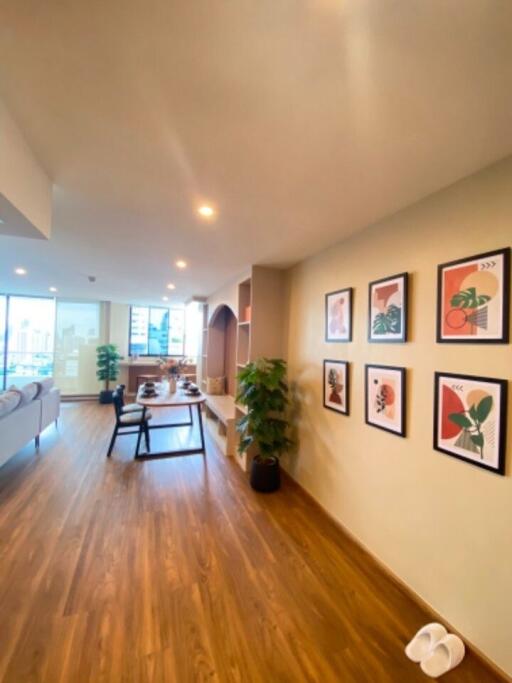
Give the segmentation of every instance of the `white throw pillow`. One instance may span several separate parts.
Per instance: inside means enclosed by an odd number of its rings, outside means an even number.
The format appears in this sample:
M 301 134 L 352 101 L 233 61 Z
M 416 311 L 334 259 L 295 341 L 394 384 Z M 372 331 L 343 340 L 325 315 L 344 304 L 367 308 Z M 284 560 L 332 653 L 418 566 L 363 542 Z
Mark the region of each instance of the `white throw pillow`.
M 38 386 L 38 391 L 35 398 L 41 398 L 50 392 L 54 385 L 54 378 L 46 378 L 42 380 L 34 383 Z
M 21 399 L 21 394 L 17 391 L 13 391 L 9 390 L 0 394 L 0 418 L 5 416 L 9 414 L 15 410 L 20 403 Z
M 23 388 L 19 389 L 14 385 L 10 387 L 9 391 L 16 392 L 20 394 L 20 399 L 19 408 L 33 401 L 38 393 L 39 389 L 38 385 L 34 382 L 26 384 Z

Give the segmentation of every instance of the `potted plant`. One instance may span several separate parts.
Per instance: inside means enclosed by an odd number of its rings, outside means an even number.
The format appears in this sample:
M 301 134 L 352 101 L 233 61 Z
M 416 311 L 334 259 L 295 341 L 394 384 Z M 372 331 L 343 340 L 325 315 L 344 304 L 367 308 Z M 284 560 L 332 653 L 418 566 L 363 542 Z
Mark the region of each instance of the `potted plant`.
M 105 389 L 100 392 L 98 401 L 102 404 L 107 404 L 112 402 L 113 391 L 109 389 L 110 382 L 116 381 L 119 374 L 119 361 L 121 357 L 115 344 L 105 344 L 97 347 L 97 376 L 98 380 L 105 382 Z
M 239 453 L 245 452 L 254 444 L 257 451 L 252 461 L 250 480 L 251 485 L 256 491 L 269 492 L 277 490 L 280 485 L 280 473 L 279 458 L 293 444 L 287 436 L 289 425 L 285 417 L 285 412 L 288 401 L 288 389 L 286 381 L 286 362 L 281 359 L 261 358 L 246 365 L 238 374 L 239 387 L 236 401 L 247 408 L 247 414 L 237 421 L 237 430 L 240 434 Z

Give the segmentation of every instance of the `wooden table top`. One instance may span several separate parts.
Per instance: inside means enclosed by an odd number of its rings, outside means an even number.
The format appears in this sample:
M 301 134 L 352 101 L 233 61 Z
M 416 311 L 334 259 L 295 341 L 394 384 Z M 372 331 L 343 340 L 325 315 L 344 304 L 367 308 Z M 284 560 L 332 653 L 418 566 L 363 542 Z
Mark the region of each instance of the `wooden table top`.
M 196 396 L 187 395 L 183 390 L 179 389 L 173 394 L 167 394 L 165 389 L 157 389 L 159 392 L 157 396 L 150 398 L 144 398 L 137 394 L 136 402 L 140 405 L 153 408 L 158 407 L 186 406 L 204 403 L 206 399 L 202 393 Z

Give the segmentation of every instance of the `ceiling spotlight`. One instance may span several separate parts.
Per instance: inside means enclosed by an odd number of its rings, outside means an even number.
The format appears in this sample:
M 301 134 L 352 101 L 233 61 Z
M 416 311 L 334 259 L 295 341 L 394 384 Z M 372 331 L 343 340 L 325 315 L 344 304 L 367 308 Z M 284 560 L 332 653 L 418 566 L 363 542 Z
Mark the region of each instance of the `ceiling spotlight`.
M 187 262 L 184 260 L 180 259 L 175 262 L 175 265 L 180 269 L 185 269 L 187 266 Z
M 167 286 L 167 289 L 172 290 L 176 289 L 175 288 L 175 285 L 173 283 L 169 283 Z
M 209 218 L 213 217 L 214 213 L 215 213 L 213 208 L 212 207 L 207 205 L 204 205 L 198 208 L 198 212 L 201 216 L 205 218 Z
M 14 272 L 15 272 L 15 274 L 22 276 L 27 274 L 27 273 L 26 269 L 21 267 L 17 267 Z
M 169 298 L 167 296 L 163 296 L 162 299 L 164 301 L 168 301 Z
M 49 286 L 49 291 L 53 293 L 56 293 L 58 291 L 56 287 L 52 286 L 50 288 Z

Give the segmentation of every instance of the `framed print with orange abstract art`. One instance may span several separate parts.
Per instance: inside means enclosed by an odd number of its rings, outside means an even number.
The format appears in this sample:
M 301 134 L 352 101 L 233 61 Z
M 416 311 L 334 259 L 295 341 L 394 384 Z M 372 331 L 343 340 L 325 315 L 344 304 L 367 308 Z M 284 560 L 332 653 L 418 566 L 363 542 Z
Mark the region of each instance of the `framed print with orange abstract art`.
M 505 468 L 507 398 L 507 380 L 448 373 L 435 372 L 434 401 L 434 449 L 499 474 L 504 474 Z
M 325 296 L 325 342 L 352 342 L 352 287 L 328 293 Z
M 510 252 L 510 247 L 438 265 L 437 335 L 437 343 L 508 343 L 509 339 Z
M 323 360 L 323 379 L 324 407 L 334 411 L 345 415 L 349 415 L 349 362 L 336 360 Z
M 369 283 L 368 320 L 368 342 L 385 342 L 398 343 L 407 341 L 408 293 L 408 273 L 403 273 Z
M 406 386 L 405 382 L 406 368 L 369 364 L 365 365 L 365 423 L 404 437 L 405 433 L 406 403 Z

